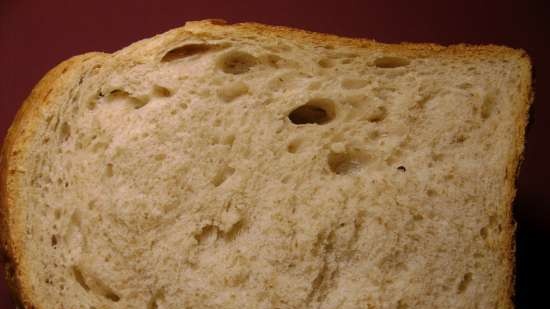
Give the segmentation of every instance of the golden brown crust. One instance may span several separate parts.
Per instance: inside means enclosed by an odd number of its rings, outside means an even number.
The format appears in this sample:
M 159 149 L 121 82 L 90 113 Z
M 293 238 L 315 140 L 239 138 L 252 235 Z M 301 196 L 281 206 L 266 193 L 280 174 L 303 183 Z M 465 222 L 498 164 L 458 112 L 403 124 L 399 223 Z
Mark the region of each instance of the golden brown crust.
M 44 110 L 51 107 L 59 93 L 81 69 L 84 62 L 98 56 L 102 53 L 89 53 L 74 57 L 61 63 L 48 72 L 33 89 L 18 111 L 5 137 L 0 155 L 0 251 L 5 264 L 5 273 L 9 289 L 21 308 L 39 308 L 39 304 L 33 304 L 30 294 L 28 275 L 25 271 L 24 266 L 21 262 L 24 252 L 21 248 L 21 239 L 25 234 L 25 227 L 16 220 L 18 216 L 17 201 L 22 193 L 19 189 L 20 178 L 26 172 L 21 168 L 24 155 L 30 141 L 34 135 L 39 124 L 44 120 L 42 116 Z
M 333 46 L 347 46 L 353 48 L 368 48 L 377 49 L 385 53 L 393 53 L 397 55 L 418 57 L 431 56 L 473 58 L 511 57 L 523 60 L 523 83 L 520 95 L 522 103 L 518 115 L 514 148 L 509 157 L 507 170 L 505 206 L 508 210 L 507 217 L 509 221 L 503 243 L 508 254 L 509 280 L 509 289 L 503 295 L 502 303 L 512 308 L 514 255 L 514 234 L 515 226 L 513 222 L 511 207 L 515 194 L 515 181 L 522 156 L 524 141 L 524 131 L 528 120 L 527 114 L 532 98 L 530 61 L 524 51 L 493 45 L 477 46 L 460 44 L 446 47 L 434 44 L 418 44 L 412 43 L 390 44 L 378 43 L 372 40 L 347 38 L 278 26 L 270 26 L 254 23 L 243 23 L 227 26 L 223 20 L 205 20 L 187 23 L 185 27 L 170 31 L 180 37 L 187 36 L 190 32 L 205 35 L 210 32 L 221 34 L 232 31 L 265 37 L 283 37 L 315 44 L 329 48 Z M 43 110 L 51 107 L 59 93 L 74 77 L 66 77 L 72 74 L 78 74 L 87 60 L 102 55 L 95 53 L 74 57 L 60 64 L 50 71 L 36 86 L 20 108 L 4 141 L 0 157 L 0 247 L 6 262 L 6 275 L 9 286 L 20 302 L 22 308 L 39 308 L 39 304 L 32 304 L 29 276 L 21 262 L 24 252 L 20 247 L 22 243 L 21 239 L 25 234 L 25 227 L 18 223 L 16 203 L 19 198 L 18 184 L 24 171 L 20 169 L 25 151 L 37 130 L 39 123 L 43 122 Z M 139 49 L 140 44 L 132 46 Z
M 228 31 L 239 31 L 251 34 L 256 34 L 263 37 L 280 37 L 289 38 L 299 41 L 304 41 L 308 42 L 329 48 L 336 46 L 346 46 L 354 48 L 375 48 L 387 53 L 393 53 L 405 56 L 407 55 L 418 57 L 440 55 L 440 56 L 469 57 L 520 56 L 526 53 L 525 51 L 497 45 L 479 45 L 459 44 L 446 46 L 430 43 L 413 43 L 405 42 L 397 44 L 390 44 L 378 42 L 369 39 L 341 37 L 336 35 L 313 32 L 305 30 L 281 26 L 273 26 L 250 22 L 250 23 L 227 24 L 222 20 L 216 19 L 214 20 L 207 20 L 188 22 L 184 28 L 206 29 L 213 32 Z

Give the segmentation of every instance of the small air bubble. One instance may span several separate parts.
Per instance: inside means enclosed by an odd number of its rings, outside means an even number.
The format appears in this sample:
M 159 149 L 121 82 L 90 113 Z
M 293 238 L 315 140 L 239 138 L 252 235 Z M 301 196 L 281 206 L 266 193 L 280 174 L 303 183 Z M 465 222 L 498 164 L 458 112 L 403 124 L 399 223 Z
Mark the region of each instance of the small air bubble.
M 386 57 L 382 57 L 378 58 L 374 61 L 374 65 L 379 68 L 395 68 L 399 67 L 406 66 L 410 64 L 410 60 L 404 58 L 387 56 Z
M 235 170 L 235 169 L 227 165 L 222 168 L 217 173 L 212 180 L 212 184 L 216 187 L 217 187 L 221 185 L 230 177 L 234 174 Z
M 162 57 L 161 62 L 170 62 L 188 57 L 205 53 L 214 49 L 220 48 L 219 46 L 206 44 L 189 44 L 174 48 L 169 51 Z
M 94 100 L 90 100 L 86 105 L 86 107 L 90 110 L 94 110 L 96 108 L 97 104 L 98 103 Z
M 383 121 L 387 116 L 387 109 L 383 106 L 379 106 L 373 110 L 367 117 L 367 121 L 375 123 Z
M 488 119 L 491 115 L 493 111 L 496 101 L 494 95 L 490 94 L 485 97 L 481 107 L 481 115 L 482 119 Z
M 61 210 L 59 209 L 55 209 L 54 212 L 54 217 L 56 220 L 60 219 L 61 215 Z
M 460 294 L 464 292 L 468 287 L 470 284 L 472 280 L 472 273 L 469 272 L 464 275 L 457 288 L 457 293 Z
M 486 239 L 488 235 L 488 231 L 487 227 L 483 227 L 482 229 L 481 227 L 479 234 L 480 232 L 480 236 L 483 238 L 481 239 Z
M 325 59 L 321 59 L 318 61 L 318 65 L 323 68 L 330 68 L 334 66 L 334 61 L 332 59 L 324 58 Z
M 63 122 L 61 126 L 60 133 L 60 138 L 62 142 L 67 141 L 71 134 L 71 130 L 70 126 L 67 122 Z
M 251 68 L 257 64 L 257 60 L 255 57 L 248 53 L 240 51 L 232 51 L 222 56 L 218 61 L 218 65 L 224 73 L 232 74 L 236 75 L 241 74 L 248 72 Z
M 223 144 L 227 145 L 232 146 L 236 138 L 234 134 L 231 134 L 224 136 L 221 141 Z
M 112 177 L 114 174 L 113 169 L 113 165 L 112 163 L 108 163 L 106 166 L 106 168 L 105 173 L 107 177 Z
M 287 145 L 287 151 L 290 153 L 296 153 L 298 150 L 302 142 L 301 140 L 297 139 L 296 139 L 292 141 Z
M 321 125 L 329 122 L 334 119 L 335 115 L 335 110 L 334 101 L 327 99 L 312 99 L 305 104 L 298 107 L 291 111 L 288 116 L 289 120 L 294 124 L 300 125 L 303 124 L 317 124 Z
M 366 164 L 368 157 L 367 155 L 357 150 L 353 150 L 343 153 L 337 153 L 331 152 L 328 157 L 327 161 L 330 171 L 338 175 L 353 174 L 357 172 Z
M 162 86 L 156 85 L 153 88 L 153 95 L 157 97 L 169 97 L 173 94 L 172 93 L 168 88 Z

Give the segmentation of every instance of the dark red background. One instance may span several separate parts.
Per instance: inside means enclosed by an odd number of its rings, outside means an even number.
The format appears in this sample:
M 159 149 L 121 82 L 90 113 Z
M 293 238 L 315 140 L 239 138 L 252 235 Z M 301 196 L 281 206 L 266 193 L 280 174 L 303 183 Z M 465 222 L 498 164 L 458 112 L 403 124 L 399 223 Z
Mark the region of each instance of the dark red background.
M 546 292 L 550 286 L 548 282 L 550 255 L 545 252 L 550 243 L 550 192 L 546 184 L 549 171 L 550 147 L 548 137 L 550 133 L 550 106 L 546 103 L 550 97 L 550 32 L 549 11 L 541 1 L 341 1 L 254 1 L 250 0 L 230 1 L 114 1 L 0 0 L 0 137 L 4 135 L 18 107 L 33 86 L 46 71 L 68 57 L 89 51 L 114 51 L 136 41 L 184 24 L 186 21 L 208 18 L 222 18 L 231 22 L 250 21 L 289 26 L 353 37 L 365 37 L 387 42 L 409 41 L 448 44 L 463 42 L 476 44 L 493 43 L 526 49 L 532 57 L 536 74 L 536 99 L 532 110 L 533 120 L 529 132 L 525 159 L 518 184 L 519 188 L 515 206 L 515 214 L 519 225 L 518 240 L 517 308 L 542 308 L 546 302 Z M 12 308 L 2 278 L 0 282 L 0 308 Z

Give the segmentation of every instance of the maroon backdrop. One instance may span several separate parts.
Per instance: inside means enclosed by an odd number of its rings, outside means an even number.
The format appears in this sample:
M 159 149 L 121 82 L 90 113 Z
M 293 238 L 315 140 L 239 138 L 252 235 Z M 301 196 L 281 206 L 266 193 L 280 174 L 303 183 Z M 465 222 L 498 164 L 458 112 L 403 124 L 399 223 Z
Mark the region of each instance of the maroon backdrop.
M 187 21 L 208 18 L 222 18 L 231 22 L 250 21 L 289 26 L 353 37 L 365 37 L 387 42 L 409 41 L 448 44 L 463 42 L 476 44 L 493 43 L 526 49 L 533 59 L 536 75 L 536 102 L 532 109 L 533 120 L 529 130 L 527 148 L 519 182 L 519 189 L 514 212 L 518 223 L 518 241 L 517 308 L 538 308 L 546 297 L 548 269 L 547 261 L 550 257 L 544 250 L 550 243 L 550 193 L 545 183 L 550 171 L 547 160 L 550 156 L 550 147 L 547 139 L 550 134 L 550 106 L 544 103 L 550 98 L 550 44 L 545 40 L 550 38 L 549 12 L 541 1 L 382 1 L 264 1 L 242 0 L 236 2 L 199 0 L 189 1 L 114 1 L 0 0 L 0 139 L 4 136 L 16 111 L 33 86 L 46 71 L 68 57 L 89 51 L 114 51 L 136 40 L 145 38 L 183 24 Z M 12 308 L 2 277 L 0 281 L 0 308 Z

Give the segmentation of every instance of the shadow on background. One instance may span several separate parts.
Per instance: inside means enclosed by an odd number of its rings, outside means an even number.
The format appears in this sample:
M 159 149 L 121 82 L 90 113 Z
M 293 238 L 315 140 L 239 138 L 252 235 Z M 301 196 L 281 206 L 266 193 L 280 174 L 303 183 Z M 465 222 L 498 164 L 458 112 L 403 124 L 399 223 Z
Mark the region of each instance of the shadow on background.
M 548 215 L 549 204 L 540 202 L 536 203 L 518 200 L 515 206 L 515 216 L 518 221 L 518 228 L 516 234 L 516 296 L 515 300 L 516 304 L 516 309 L 537 309 L 550 308 L 549 295 L 550 297 L 550 273 L 549 269 L 550 257 L 550 230 L 547 224 L 542 224 L 550 218 Z M 545 210 L 538 219 L 531 218 L 532 210 L 537 208 Z

